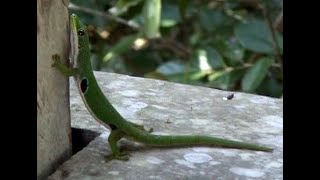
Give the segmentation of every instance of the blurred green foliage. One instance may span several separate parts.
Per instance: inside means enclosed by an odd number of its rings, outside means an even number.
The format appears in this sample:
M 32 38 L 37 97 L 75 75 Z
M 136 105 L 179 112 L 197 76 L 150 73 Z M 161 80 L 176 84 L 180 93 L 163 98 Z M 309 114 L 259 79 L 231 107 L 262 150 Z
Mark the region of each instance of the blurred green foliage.
M 191 1 L 185 0 L 170 1 L 152 0 L 97 0 L 93 1 L 81 0 L 71 0 L 70 13 L 76 13 L 88 27 L 91 45 L 91 59 L 94 70 L 119 73 L 142 77 L 159 79 L 182 83 L 209 87 L 226 90 L 240 91 L 265 95 L 273 97 L 281 97 L 283 88 L 282 71 L 283 40 L 282 33 L 273 26 L 278 16 L 282 11 L 282 0 L 218 0 L 214 1 L 202 0 L 195 0 Z

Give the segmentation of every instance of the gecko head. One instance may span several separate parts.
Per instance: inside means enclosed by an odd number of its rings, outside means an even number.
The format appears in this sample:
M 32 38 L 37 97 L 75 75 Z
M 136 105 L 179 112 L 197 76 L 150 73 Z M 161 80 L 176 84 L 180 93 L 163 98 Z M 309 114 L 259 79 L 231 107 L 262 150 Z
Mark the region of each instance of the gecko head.
M 73 14 L 70 17 L 70 30 L 71 50 L 72 57 L 71 62 L 73 65 L 73 67 L 77 67 L 80 71 L 84 71 L 81 68 L 91 67 L 89 59 L 91 57 L 86 57 L 90 55 L 89 44 L 89 39 L 87 30 L 86 25 L 84 25 L 78 17 L 77 15 Z M 78 58 L 81 57 L 83 58 Z
M 89 42 L 89 39 L 86 26 L 81 22 L 77 15 L 73 14 L 72 13 L 70 20 L 71 35 L 76 39 L 74 40 L 78 40 L 78 48 L 89 48 L 83 46 L 88 46 Z

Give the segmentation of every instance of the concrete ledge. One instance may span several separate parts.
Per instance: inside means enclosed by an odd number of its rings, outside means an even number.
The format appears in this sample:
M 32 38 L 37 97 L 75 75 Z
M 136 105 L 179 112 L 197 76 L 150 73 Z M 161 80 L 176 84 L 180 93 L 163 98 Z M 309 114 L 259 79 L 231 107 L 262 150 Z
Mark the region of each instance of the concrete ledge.
M 154 128 L 154 134 L 196 134 L 209 135 L 267 145 L 275 149 L 273 153 L 269 153 L 244 150 L 204 147 L 166 148 L 153 148 L 127 140 L 123 140 L 119 143 L 130 152 L 131 158 L 126 162 L 114 160 L 106 162 L 103 157 L 111 153 L 107 140 L 109 131 L 93 119 L 86 109 L 72 79 L 70 87 L 72 127 L 87 129 L 100 132 L 100 136 L 62 165 L 49 179 L 66 179 L 70 180 L 77 179 L 196 179 L 266 179 L 283 179 L 283 104 L 282 99 L 278 99 L 242 93 L 221 91 L 202 87 L 185 85 L 156 80 L 133 77 L 111 73 L 95 72 L 95 75 L 102 90 L 119 112 L 130 121 Z M 232 93 L 234 93 L 234 98 L 230 100 L 223 99 Z

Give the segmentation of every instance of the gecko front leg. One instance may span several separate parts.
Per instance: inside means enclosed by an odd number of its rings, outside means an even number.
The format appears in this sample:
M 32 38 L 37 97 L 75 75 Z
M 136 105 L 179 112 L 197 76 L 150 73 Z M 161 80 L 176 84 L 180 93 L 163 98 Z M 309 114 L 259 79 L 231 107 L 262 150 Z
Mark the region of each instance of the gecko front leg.
M 77 74 L 78 74 L 78 72 L 77 68 L 71 68 L 62 63 L 62 62 L 59 55 L 58 54 L 54 54 L 53 56 L 52 54 L 52 58 L 53 62 L 52 67 L 55 67 L 57 69 L 66 76 L 71 77 L 69 76 L 73 76 Z

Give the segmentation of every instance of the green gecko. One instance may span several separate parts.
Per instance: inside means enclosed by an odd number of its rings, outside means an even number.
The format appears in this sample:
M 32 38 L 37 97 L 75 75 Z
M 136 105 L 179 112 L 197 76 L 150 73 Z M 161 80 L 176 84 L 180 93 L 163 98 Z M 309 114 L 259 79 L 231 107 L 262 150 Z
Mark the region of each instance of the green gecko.
M 52 55 L 53 61 L 52 66 L 59 70 L 68 77 L 73 76 L 77 85 L 80 94 L 88 110 L 95 119 L 110 129 L 111 132 L 108 138 L 108 142 L 112 152 L 111 159 L 128 160 L 129 156 L 118 147 L 117 143 L 120 139 L 125 138 L 133 140 L 147 145 L 156 146 L 216 146 L 230 148 L 254 150 L 258 151 L 273 152 L 272 148 L 267 147 L 254 144 L 219 138 L 210 136 L 194 135 L 157 135 L 151 134 L 151 130 L 145 130 L 143 126 L 125 120 L 104 95 L 99 86 L 94 76 L 90 61 L 89 40 L 86 27 L 74 13 L 70 17 L 70 39 L 71 43 L 70 60 L 70 67 L 66 66 L 60 59 L 59 55 Z

